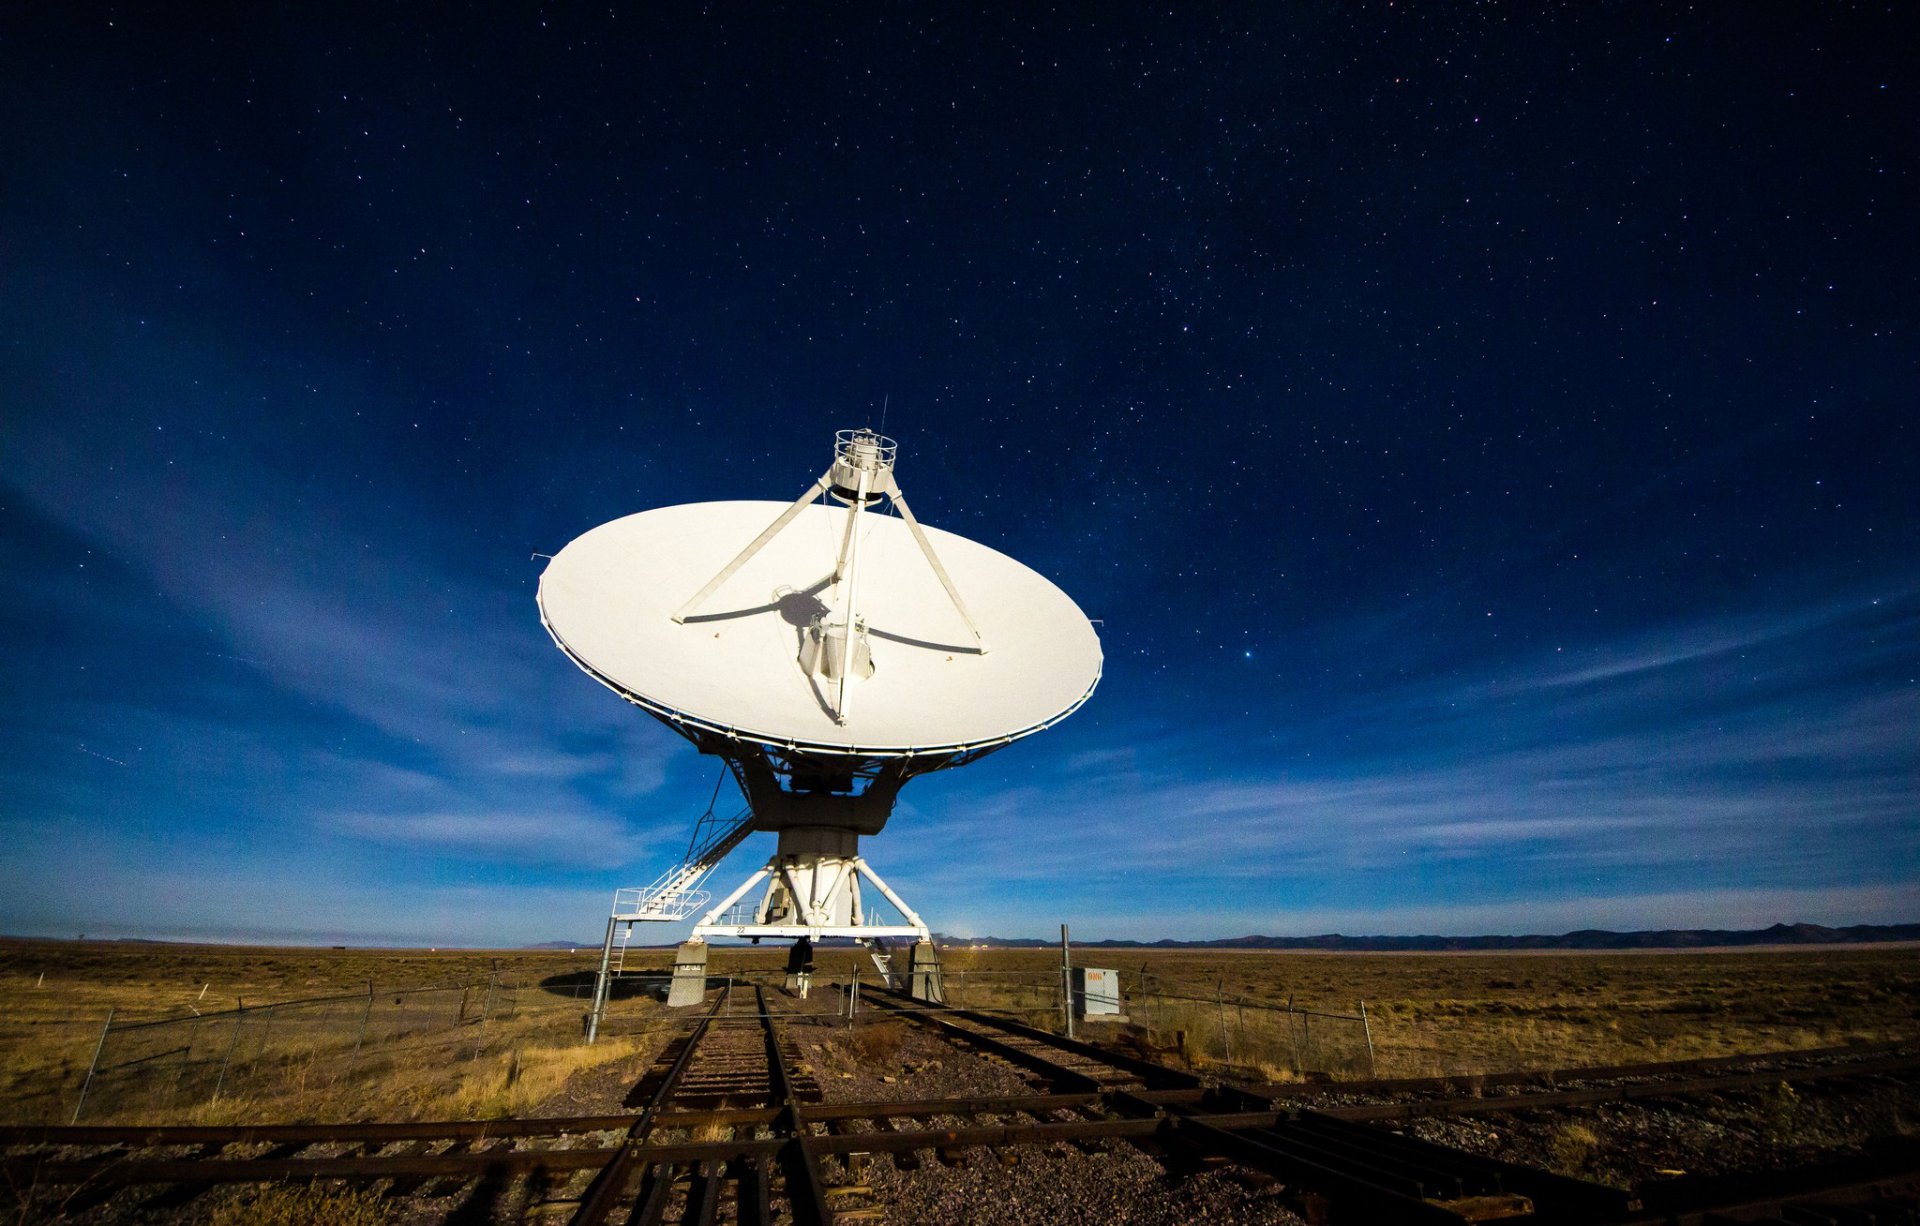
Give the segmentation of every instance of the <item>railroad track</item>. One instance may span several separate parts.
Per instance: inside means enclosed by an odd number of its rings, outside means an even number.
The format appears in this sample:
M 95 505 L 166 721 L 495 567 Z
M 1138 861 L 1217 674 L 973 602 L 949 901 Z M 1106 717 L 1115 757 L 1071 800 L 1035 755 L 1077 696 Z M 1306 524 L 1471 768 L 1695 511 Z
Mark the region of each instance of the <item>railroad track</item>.
M 215 1185 L 331 1179 L 389 1182 L 389 1194 L 431 1201 L 448 1216 L 478 1215 L 493 1221 L 505 1205 L 527 1220 L 601 1223 L 716 1222 L 768 1226 L 777 1221 L 823 1226 L 834 1218 L 815 1154 L 800 1145 L 802 1102 L 819 1097 L 811 1078 L 799 1072 L 782 1018 L 758 988 L 752 1018 L 721 1017 L 722 996 L 667 1050 L 629 1098 L 636 1114 L 571 1118 L 374 1124 L 207 1127 L 0 1128 L 0 1174 L 30 1221 L 34 1211 L 84 1215 L 134 1188 L 164 1184 L 161 1197 L 116 1206 L 115 1218 L 182 1210 L 198 1192 Z
M 1307 1215 L 1335 1221 L 1441 1223 L 1493 1220 L 1595 1224 L 1751 1220 L 1788 1206 L 1846 1202 L 1854 1214 L 1886 1193 L 1907 1207 L 1920 1186 L 1920 1147 L 1904 1146 L 1764 1181 L 1676 1180 L 1628 1192 L 1403 1137 L 1380 1124 L 1425 1115 L 1543 1110 L 1612 1099 L 1718 1093 L 1777 1082 L 1911 1074 L 1920 1058 L 1892 1047 L 1469 1079 L 1382 1080 L 1333 1086 L 1237 1087 L 978 1011 L 928 1006 L 899 994 L 867 990 L 867 1000 L 950 1041 L 1019 1067 L 1034 1084 L 1033 1093 L 889 1102 L 823 1104 L 790 1039 L 799 1022 L 757 989 L 752 1017 L 721 1016 L 720 1000 L 665 1051 L 627 1099 L 634 1112 L 590 1117 L 392 1124 L 0 1129 L 4 1186 L 83 1216 L 110 1201 L 116 1221 L 183 1211 L 211 1185 L 318 1179 L 377 1181 L 424 1213 L 578 1223 L 724 1222 L 810 1226 L 877 1220 L 882 1212 L 860 1181 L 865 1162 L 884 1154 L 901 1167 L 962 1160 L 968 1150 L 1063 1144 L 1088 1148 L 1124 1141 L 1192 1162 L 1227 1161 L 1282 1181 Z M 1305 1106 L 1305 1096 L 1336 1094 L 1387 1101 Z M 1912 1220 L 1828 1215 L 1807 1220 Z
M 1335 1205 L 1352 1220 L 1418 1223 L 1454 1223 L 1523 1215 L 1569 1223 L 1616 1221 L 1630 1209 L 1630 1197 L 1621 1191 L 1443 1147 L 1302 1108 L 1285 1109 L 1251 1090 L 1208 1083 L 1197 1075 L 1117 1053 L 1001 1017 L 969 1010 L 916 1008 L 897 993 L 879 993 L 879 999 L 903 1015 L 1067 1085 L 1098 1093 L 1098 1100 L 1079 1109 L 1109 1112 L 1118 1121 L 1154 1120 L 1161 1125 L 1145 1135 L 1200 1160 L 1224 1158 L 1309 1191 L 1310 1209 L 1318 1217 Z

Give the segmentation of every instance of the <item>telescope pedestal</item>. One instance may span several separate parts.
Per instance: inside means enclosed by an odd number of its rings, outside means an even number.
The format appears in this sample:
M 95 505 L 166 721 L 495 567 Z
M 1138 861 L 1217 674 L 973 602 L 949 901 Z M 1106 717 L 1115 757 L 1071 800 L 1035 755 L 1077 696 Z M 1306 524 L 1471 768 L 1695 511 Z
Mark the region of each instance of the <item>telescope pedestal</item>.
M 824 937 L 846 937 L 863 940 L 893 937 L 929 941 L 932 935 L 923 921 L 857 852 L 859 833 L 852 829 L 824 826 L 790 826 L 780 829 L 778 850 L 764 865 L 707 912 L 693 929 L 692 940 L 701 941 L 716 937 L 791 939 L 806 938 L 818 943 Z M 865 895 L 867 889 L 878 893 L 897 912 L 898 922 L 887 922 L 871 914 Z M 765 882 L 765 892 L 750 913 L 739 908 L 741 901 Z
M 945 1000 L 938 954 L 927 925 L 855 851 L 858 836 L 850 831 L 803 827 L 782 831 L 780 850 L 703 917 L 677 955 L 668 1000 L 670 1007 L 700 1003 L 706 987 L 708 941 L 713 938 L 807 940 L 816 943 L 827 937 L 848 938 L 877 947 L 885 937 L 913 940 L 906 977 L 915 998 L 937 1002 Z M 885 922 L 871 913 L 863 898 L 863 883 L 883 897 L 899 915 L 900 922 Z M 739 912 L 741 901 L 765 882 L 764 894 L 749 914 Z
M 909 955 L 909 992 L 914 998 L 934 1003 L 945 1003 L 944 988 L 937 946 L 930 939 L 916 942 Z

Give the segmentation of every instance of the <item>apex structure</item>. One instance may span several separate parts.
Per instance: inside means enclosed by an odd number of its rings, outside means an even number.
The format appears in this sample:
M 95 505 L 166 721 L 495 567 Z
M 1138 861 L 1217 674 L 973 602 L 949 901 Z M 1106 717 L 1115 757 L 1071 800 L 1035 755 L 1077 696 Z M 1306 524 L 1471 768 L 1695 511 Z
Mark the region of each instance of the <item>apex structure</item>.
M 885 497 L 899 514 L 971 636 L 978 654 L 986 654 L 986 643 L 953 582 L 905 500 L 893 475 L 897 445 L 890 439 L 865 429 L 837 431 L 834 461 L 827 471 L 743 550 L 672 615 L 675 623 L 685 624 L 700 606 L 786 528 L 802 511 L 824 493 L 848 507 L 836 561 L 828 577 L 802 595 L 811 596 L 824 587 L 832 602 L 810 613 L 798 660 L 807 677 L 828 681 L 834 696 L 829 710 L 837 724 L 845 725 L 849 700 L 857 690 L 856 681 L 872 677 L 874 668 L 865 618 L 857 612 L 860 513 Z M 781 598 L 788 599 L 797 594 L 787 588 Z

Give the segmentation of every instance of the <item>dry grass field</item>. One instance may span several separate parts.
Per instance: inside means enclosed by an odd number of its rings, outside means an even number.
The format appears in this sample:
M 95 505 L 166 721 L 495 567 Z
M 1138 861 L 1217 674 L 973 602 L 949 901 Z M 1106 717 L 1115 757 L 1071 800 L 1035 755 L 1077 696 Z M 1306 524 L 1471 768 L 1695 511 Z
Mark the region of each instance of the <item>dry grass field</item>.
M 568 993 L 596 959 L 584 953 L 344 950 L 85 942 L 0 941 L 0 1122 L 67 1122 L 110 1007 L 119 1023 L 178 1018 L 321 996 L 366 992 L 369 979 L 386 991 L 459 981 L 533 985 L 560 976 L 566 983 L 552 991 L 520 986 L 511 1018 L 455 1027 L 437 1026 L 365 1047 L 345 1077 L 353 1034 L 351 1006 L 337 1010 L 343 1042 L 245 1070 L 236 1069 L 219 1101 L 183 1104 L 166 1111 L 119 1109 L 110 1080 L 91 1091 L 86 1123 L 121 1120 L 213 1123 L 257 1119 L 405 1119 L 506 1114 L 533 1109 L 583 1066 L 634 1056 L 641 1045 L 634 1039 L 585 1047 L 578 1042 L 583 1004 Z M 215 1021 L 200 1046 L 218 1055 L 223 1024 Z
M 1209 951 L 1079 950 L 1075 962 L 1120 969 L 1130 1012 L 1139 1021 L 1141 983 L 1153 992 L 1228 1001 L 1226 1029 L 1279 1028 L 1255 1009 L 1230 1007 L 1235 999 L 1351 1014 L 1365 1001 L 1380 1076 L 1417 1076 L 1679 1059 L 1920 1037 L 1920 948 L 1900 946 L 1667 953 L 1340 954 Z M 1191 1000 L 1145 1011 L 1157 1026 L 1185 1025 L 1202 1051 L 1214 1050 L 1221 1009 Z M 945 958 L 949 968 L 966 969 L 977 960 L 996 969 L 1058 967 L 1058 951 L 954 951 Z M 1354 1028 L 1327 1026 L 1347 1038 Z
M 1355 1014 L 1364 1000 L 1379 1075 L 1421 1075 L 1670 1059 L 1920 1037 L 1920 952 L 1908 946 L 1690 953 L 1399 955 L 1077 949 L 1075 962 L 1120 969 L 1134 1037 L 1168 1049 L 1182 1031 L 1190 1059 L 1245 1077 L 1281 1079 L 1316 1071 L 1363 1076 L 1365 1051 L 1359 1024 L 1274 1012 L 1287 1003 L 1323 1014 Z M 85 1118 L 194 1122 L 288 1119 L 450 1118 L 581 1111 L 569 1088 L 596 1076 L 634 1077 L 663 1040 L 664 1007 L 643 993 L 614 1002 L 601 1043 L 580 1043 L 584 1003 L 573 995 L 593 967 L 595 952 L 391 951 L 0 941 L 0 1122 L 65 1122 L 110 1006 L 119 1018 L 168 1018 L 329 994 L 479 979 L 518 984 L 512 1017 L 428 1029 L 370 1046 L 347 1067 L 345 1051 L 329 1047 L 252 1066 L 216 1100 L 166 1105 L 114 1103 L 108 1085 Z M 945 952 L 950 997 L 957 1004 L 1014 1009 L 1041 1023 L 1058 1018 L 1058 951 L 954 949 Z M 716 949 L 710 972 L 769 978 L 782 966 L 784 949 Z M 843 979 L 863 961 L 851 950 L 824 950 L 819 979 Z M 670 951 L 635 951 L 627 969 L 665 971 Z

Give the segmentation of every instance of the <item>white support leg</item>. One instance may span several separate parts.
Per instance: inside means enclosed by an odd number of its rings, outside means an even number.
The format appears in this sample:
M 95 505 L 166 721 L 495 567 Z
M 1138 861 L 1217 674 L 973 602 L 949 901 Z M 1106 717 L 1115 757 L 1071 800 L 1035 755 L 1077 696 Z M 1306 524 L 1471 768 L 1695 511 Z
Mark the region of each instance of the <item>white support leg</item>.
M 751 876 L 710 911 L 696 926 L 693 934 L 695 939 L 700 939 L 702 930 L 718 923 L 723 914 L 770 874 L 770 866 L 762 868 Z
M 848 862 L 842 861 L 835 868 L 823 887 L 818 871 L 812 877 L 812 896 L 810 900 L 817 921 L 831 913 L 830 903 L 843 884 L 843 880 L 851 870 Z
M 858 527 L 870 488 L 871 473 L 863 468 L 860 472 L 856 499 L 848 508 L 847 533 L 842 552 L 839 570 L 844 572 L 845 596 L 842 614 L 845 625 L 845 644 L 838 686 L 834 717 L 837 724 L 844 725 L 848 719 L 849 683 L 856 669 L 861 624 L 856 611 L 857 583 L 857 563 L 859 544 Z
M 912 535 L 938 578 L 957 611 L 976 640 L 982 655 L 987 654 L 987 646 L 981 633 L 950 577 L 935 553 L 921 526 L 912 513 L 889 468 L 884 475 L 884 489 L 908 526 Z
M 859 873 L 867 878 L 900 913 L 903 918 L 925 939 L 930 939 L 930 931 L 918 915 L 886 884 L 863 858 L 857 856 L 852 859 L 852 865 Z
M 797 914 L 802 923 L 812 927 L 817 921 L 810 901 L 800 891 L 789 867 L 783 864 L 779 870 L 778 876 L 786 889 L 790 906 Z M 764 912 L 766 908 L 763 902 L 762 911 L 762 922 L 765 922 Z
M 803 857 L 794 865 L 778 854 L 731 893 L 695 926 L 691 940 L 698 943 L 714 937 L 781 939 L 847 937 L 864 940 L 905 937 L 925 942 L 932 935 L 923 920 L 858 856 Z M 750 922 L 725 922 L 724 914 L 763 882 L 768 886 Z M 862 877 L 886 899 L 902 918 L 892 922 L 874 913 L 863 897 Z M 784 899 L 785 911 L 775 916 L 773 904 Z
M 813 485 L 778 517 L 750 544 L 672 615 L 672 621 L 683 624 L 689 615 L 751 559 L 782 530 L 810 503 L 829 489 L 830 472 L 818 478 Z

